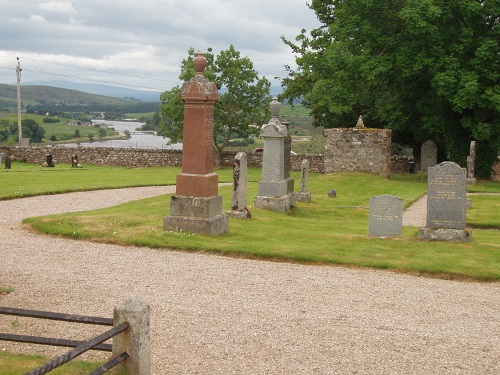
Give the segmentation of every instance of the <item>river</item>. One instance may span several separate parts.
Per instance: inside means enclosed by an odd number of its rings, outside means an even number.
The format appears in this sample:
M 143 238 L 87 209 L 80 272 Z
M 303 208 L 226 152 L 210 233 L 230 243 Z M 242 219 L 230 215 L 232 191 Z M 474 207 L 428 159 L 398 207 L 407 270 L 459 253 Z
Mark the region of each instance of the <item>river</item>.
M 128 148 L 168 149 L 182 149 L 182 143 L 167 145 L 168 139 L 161 136 L 150 134 L 131 134 L 131 138 L 123 140 L 112 140 L 88 142 L 84 142 L 80 143 L 81 146 L 92 147 L 105 147 Z M 93 124 L 104 123 L 112 127 L 119 132 L 123 132 L 127 130 L 132 133 L 138 128 L 145 124 L 141 122 L 125 121 L 114 121 L 92 120 Z M 67 147 L 76 147 L 77 143 L 62 144 Z

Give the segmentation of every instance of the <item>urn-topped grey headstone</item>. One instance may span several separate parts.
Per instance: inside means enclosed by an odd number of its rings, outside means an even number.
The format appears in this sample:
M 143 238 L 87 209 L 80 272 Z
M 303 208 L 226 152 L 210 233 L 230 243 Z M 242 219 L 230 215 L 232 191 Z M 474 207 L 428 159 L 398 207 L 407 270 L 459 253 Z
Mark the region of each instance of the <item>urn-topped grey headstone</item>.
M 260 135 L 264 140 L 264 147 L 262 169 L 262 180 L 258 182 L 258 194 L 254 201 L 255 207 L 267 209 L 279 212 L 284 212 L 289 211 L 294 202 L 293 193 L 294 180 L 289 177 L 289 170 L 286 165 L 289 154 L 289 148 L 286 142 L 289 136 L 287 127 L 279 121 L 278 116 L 281 105 L 275 97 L 271 103 L 271 110 L 272 118 L 268 124 L 264 125 L 261 129 Z
M 248 176 L 247 163 L 247 158 L 245 152 L 240 152 L 236 154 L 233 163 L 233 186 L 231 210 L 227 212 L 228 216 L 243 219 L 249 219 L 251 216 L 250 212 L 247 207 L 247 180 Z
M 470 229 L 466 229 L 466 207 L 467 203 L 466 192 L 466 171 L 457 164 L 453 162 L 443 162 L 436 166 L 429 168 L 428 179 L 427 214 L 426 228 L 420 228 L 418 239 L 424 240 L 463 241 L 471 241 L 472 233 Z
M 301 164 L 300 190 L 299 192 L 294 193 L 295 200 L 308 203 L 311 202 L 311 193 L 308 189 L 308 185 L 309 171 L 310 163 L 308 159 L 304 159 Z
M 437 163 L 437 147 L 435 143 L 431 140 L 427 140 L 422 144 L 421 149 L 421 162 L 420 171 L 427 171 L 430 167 L 434 167 Z
M 384 237 L 394 237 L 402 235 L 402 220 L 403 202 L 400 198 L 389 195 L 378 195 L 370 198 L 369 223 L 369 236 Z

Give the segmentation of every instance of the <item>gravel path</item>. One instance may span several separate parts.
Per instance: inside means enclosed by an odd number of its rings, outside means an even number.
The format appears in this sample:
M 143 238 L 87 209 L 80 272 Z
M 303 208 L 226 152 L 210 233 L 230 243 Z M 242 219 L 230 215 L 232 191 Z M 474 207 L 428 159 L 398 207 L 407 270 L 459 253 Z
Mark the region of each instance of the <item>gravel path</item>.
M 14 292 L 0 299 L 0 304 L 7 306 L 111 317 L 114 306 L 135 295 L 151 306 L 152 374 L 165 374 L 500 374 L 500 284 L 450 281 L 416 277 L 383 271 L 327 266 L 313 266 L 229 258 L 220 256 L 84 242 L 39 235 L 27 231 L 18 223 L 22 218 L 41 214 L 93 209 L 154 195 L 172 192 L 171 187 L 154 187 L 90 192 L 29 198 L 0 202 L 0 285 L 14 287 Z M 86 338 L 104 329 L 4 316 L 0 316 L 0 332 L 39 334 L 79 339 Z M 66 349 L 0 342 L 1 349 L 54 355 Z

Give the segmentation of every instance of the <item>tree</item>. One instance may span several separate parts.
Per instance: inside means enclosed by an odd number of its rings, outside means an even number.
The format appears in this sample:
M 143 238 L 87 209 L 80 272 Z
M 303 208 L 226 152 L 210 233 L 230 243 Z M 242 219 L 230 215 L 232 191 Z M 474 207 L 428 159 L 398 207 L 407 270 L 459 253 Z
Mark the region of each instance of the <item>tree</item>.
M 207 59 L 207 67 L 204 72 L 205 77 L 216 83 L 221 99 L 215 104 L 214 113 L 214 120 L 215 124 L 214 137 L 215 158 L 218 162 L 220 153 L 229 143 L 232 138 L 236 136 L 245 138 L 257 130 L 248 125 L 255 124 L 263 124 L 269 117 L 269 106 L 270 98 L 269 94 L 270 82 L 264 77 L 259 77 L 250 59 L 246 57 L 241 57 L 239 52 L 232 45 L 226 50 L 222 51 L 215 58 L 210 47 L 205 55 Z M 169 138 L 171 144 L 182 141 L 183 121 L 183 103 L 180 99 L 181 87 L 177 86 L 161 94 L 162 105 L 160 111 L 163 118 L 163 134 Z M 197 55 L 192 47 L 188 52 L 188 58 L 182 61 L 181 68 L 180 80 L 186 82 L 195 76 L 196 72 L 193 66 L 193 58 Z
M 22 134 L 24 138 L 29 138 L 31 143 L 40 143 L 45 135 L 45 129 L 41 126 L 34 120 L 30 119 L 25 119 L 21 121 L 22 130 Z
M 419 159 L 420 145 L 429 137 L 439 145 L 442 152 L 441 158 L 455 161 L 465 167 L 470 141 L 477 140 L 478 148 L 476 171 L 478 175 L 489 176 L 500 147 L 500 45 L 500 2 L 484 0 L 377 0 L 312 0 L 310 7 L 316 14 L 322 26 L 308 33 L 304 29 L 296 39 L 296 43 L 283 39 L 296 55 L 297 70 L 287 67 L 288 75 L 281 83 L 285 89 L 283 97 L 291 101 L 296 98 L 303 98 L 305 106 L 311 109 L 315 125 L 330 127 L 352 126 L 361 113 L 368 126 L 391 128 L 394 142 L 413 147 L 415 158 Z

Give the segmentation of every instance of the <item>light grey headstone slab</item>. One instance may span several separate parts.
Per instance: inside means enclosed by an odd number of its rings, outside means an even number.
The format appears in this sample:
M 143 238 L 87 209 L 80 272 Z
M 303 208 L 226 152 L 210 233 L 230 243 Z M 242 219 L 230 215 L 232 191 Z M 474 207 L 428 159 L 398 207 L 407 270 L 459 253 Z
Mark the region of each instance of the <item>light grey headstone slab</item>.
M 443 162 L 436 166 L 429 169 L 428 176 L 427 224 L 427 228 L 437 228 L 464 229 L 466 226 L 466 171 L 457 164 L 453 162 Z
M 248 174 L 247 167 L 247 158 L 245 152 L 240 152 L 236 154 L 233 163 L 233 186 L 232 203 L 231 210 L 242 210 L 246 208 L 247 202 L 247 178 Z
M 434 167 L 437 163 L 437 147 L 435 143 L 431 140 L 426 140 L 423 144 L 421 148 L 421 166 L 420 171 L 427 171 L 429 167 Z
M 400 236 L 402 233 L 402 219 L 403 203 L 402 199 L 388 195 L 378 195 L 370 198 L 369 223 L 369 236 L 384 237 L 391 237 Z

